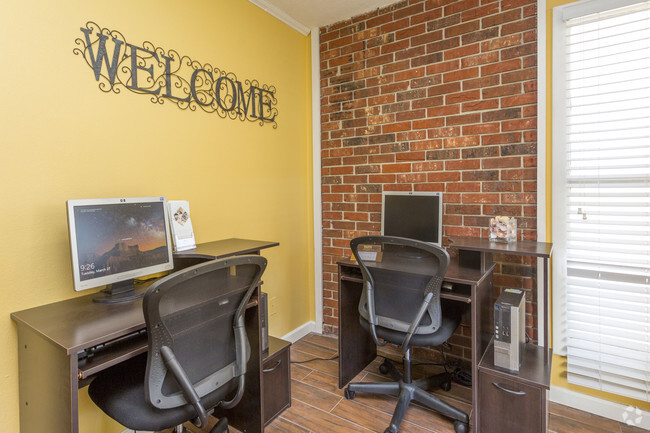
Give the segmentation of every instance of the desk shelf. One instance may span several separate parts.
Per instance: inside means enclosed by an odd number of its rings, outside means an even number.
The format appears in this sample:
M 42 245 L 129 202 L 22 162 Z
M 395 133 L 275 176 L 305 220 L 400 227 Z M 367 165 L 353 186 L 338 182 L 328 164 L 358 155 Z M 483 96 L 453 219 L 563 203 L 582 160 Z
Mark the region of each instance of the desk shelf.
M 82 358 L 78 360 L 78 376 L 79 380 L 87 379 L 94 374 L 141 354 L 147 352 L 147 333 L 142 333 L 134 337 L 126 340 L 113 343 L 106 343 L 105 347 L 98 351 L 90 357 Z
M 351 276 L 343 276 L 342 275 L 341 280 L 353 282 L 358 283 L 363 283 L 363 279 L 361 277 Z
M 452 290 L 448 290 L 442 289 L 440 297 L 443 299 L 447 299 L 459 302 L 470 304 L 472 301 L 472 286 L 465 284 L 454 284 Z
M 454 278 L 452 273 L 448 279 L 446 276 L 445 280 L 453 284 L 453 290 L 441 290 L 441 298 L 471 304 L 471 284 L 466 284 L 464 279 L 455 278 Z M 363 284 L 363 278 L 359 267 L 356 261 L 348 260 L 350 261 L 345 261 L 339 262 L 340 268 L 339 277 L 341 281 L 359 284 Z
M 528 385 L 549 389 L 551 376 L 552 349 L 539 346 L 530 343 L 525 345 L 524 350 L 523 361 L 520 367 L 519 374 L 510 373 L 497 369 L 494 365 L 494 342 L 492 341 L 488 347 L 479 364 L 479 370 L 485 371 L 503 377 L 517 380 Z

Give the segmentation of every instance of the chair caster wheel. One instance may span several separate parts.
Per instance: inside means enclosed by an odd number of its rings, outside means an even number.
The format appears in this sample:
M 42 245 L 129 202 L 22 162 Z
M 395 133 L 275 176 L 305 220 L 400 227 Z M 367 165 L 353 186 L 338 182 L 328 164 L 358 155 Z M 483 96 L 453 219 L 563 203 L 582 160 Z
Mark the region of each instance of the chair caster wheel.
M 380 373 L 384 374 L 388 374 L 389 370 L 389 366 L 388 362 L 390 361 L 385 360 L 379 367 L 379 369 Z
M 450 391 L 451 387 L 451 382 L 449 381 L 442 383 L 440 387 L 443 391 Z
M 456 433 L 468 433 L 469 431 L 469 425 L 468 423 L 464 423 L 460 421 L 454 421 L 454 428 Z
M 345 397 L 346 399 L 350 400 L 354 399 L 355 395 L 355 391 L 351 390 L 348 388 L 347 387 L 344 391 Z

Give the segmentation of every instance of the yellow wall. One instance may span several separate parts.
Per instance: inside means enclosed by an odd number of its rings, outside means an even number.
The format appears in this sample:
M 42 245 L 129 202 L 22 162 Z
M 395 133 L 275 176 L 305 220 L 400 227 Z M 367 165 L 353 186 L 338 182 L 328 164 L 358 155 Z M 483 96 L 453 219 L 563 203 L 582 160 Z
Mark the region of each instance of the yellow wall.
M 547 92 L 547 110 L 546 114 L 547 124 L 546 132 L 547 142 L 547 165 L 546 180 L 547 202 L 548 203 L 546 215 L 547 226 L 547 242 L 551 241 L 551 195 L 552 185 L 551 181 L 552 177 L 551 173 L 552 165 L 552 86 L 552 68 L 553 8 L 574 2 L 578 0 L 546 0 L 547 38 L 546 37 L 547 58 L 546 84 Z M 650 410 L 650 403 L 620 396 L 568 383 L 567 378 L 567 361 L 565 357 L 554 354 L 551 381 L 552 385 L 622 404 L 635 406 L 645 410 Z
M 196 0 L 188 2 L 165 0 L 115 0 L 108 2 L 80 0 L 3 0 L 0 16 L 0 132 L 0 196 L 3 210 L 0 293 L 0 321 L 0 412 L 5 430 L 19 432 L 16 328 L 9 316 L 11 312 L 76 296 L 72 288 L 65 205 L 66 199 L 79 198 L 164 195 L 170 199 L 189 199 L 197 242 L 234 237 L 279 241 L 281 245 L 263 254 L 269 259 L 264 288 L 277 301 L 277 313 L 270 320 L 271 334 L 281 336 L 314 318 L 310 71 L 310 42 L 304 37 L 245 0 Z M 152 104 L 147 97 L 124 90 L 119 94 L 101 92 L 90 68 L 80 56 L 73 55 L 74 42 L 87 20 L 122 33 L 128 42 L 138 45 L 145 41 L 235 73 L 239 80 L 252 79 L 277 87 L 278 128 L 223 118 L 201 112 L 182 111 L 172 103 Z M 81 432 L 121 431 L 98 411 L 81 390 Z

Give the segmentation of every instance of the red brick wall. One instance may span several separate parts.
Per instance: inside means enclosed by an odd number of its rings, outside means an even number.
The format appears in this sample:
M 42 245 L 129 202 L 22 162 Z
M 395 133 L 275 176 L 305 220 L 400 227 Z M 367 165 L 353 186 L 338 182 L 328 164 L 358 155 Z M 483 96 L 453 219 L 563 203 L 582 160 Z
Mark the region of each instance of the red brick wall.
M 455 235 L 487 237 L 486 226 L 491 215 L 517 216 L 520 238 L 536 239 L 536 54 L 537 50 L 536 5 L 535 0 L 408 0 L 320 29 L 324 307 L 324 332 L 337 332 L 337 260 L 349 254 L 349 240 L 360 235 L 380 233 L 381 193 L 388 190 L 444 191 L 444 240 Z M 497 269 L 496 284 L 533 289 L 535 269 L 519 258 L 502 257 Z M 532 325 L 535 310 L 534 297 L 530 295 L 529 320 Z

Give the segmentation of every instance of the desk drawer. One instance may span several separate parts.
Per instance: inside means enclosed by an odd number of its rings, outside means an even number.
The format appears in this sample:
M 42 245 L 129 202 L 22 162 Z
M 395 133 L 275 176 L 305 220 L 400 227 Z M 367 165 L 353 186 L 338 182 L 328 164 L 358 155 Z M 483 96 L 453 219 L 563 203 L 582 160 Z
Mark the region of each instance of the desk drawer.
M 262 364 L 263 372 L 263 389 L 264 394 L 263 409 L 264 425 L 266 425 L 276 418 L 280 413 L 291 405 L 291 399 L 290 356 L 290 344 L 279 339 L 269 336 L 269 353 L 264 359 Z
M 503 376 L 490 373 L 479 369 L 479 420 L 481 433 L 518 433 L 522 432 L 533 433 L 542 433 L 543 419 L 543 413 L 542 406 L 545 401 L 543 397 L 543 389 L 525 384 L 515 379 L 508 379 Z

